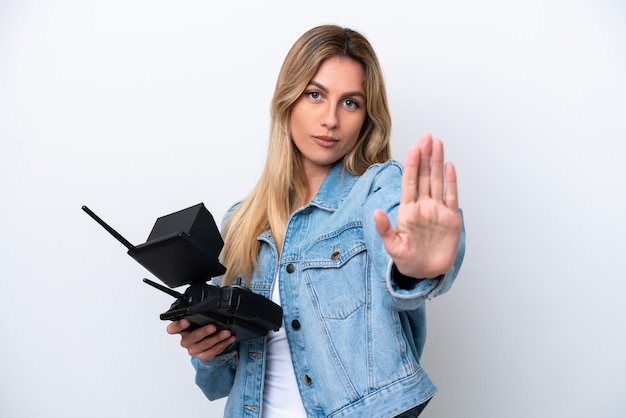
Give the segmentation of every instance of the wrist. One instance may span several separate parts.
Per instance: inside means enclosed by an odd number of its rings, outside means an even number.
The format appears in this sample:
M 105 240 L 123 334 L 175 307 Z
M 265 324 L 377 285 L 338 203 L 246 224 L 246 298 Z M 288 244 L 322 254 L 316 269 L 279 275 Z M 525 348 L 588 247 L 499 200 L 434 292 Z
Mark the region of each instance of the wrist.
M 434 279 L 439 279 L 443 278 L 444 274 L 439 275 L 431 278 L 427 277 L 418 278 L 405 275 L 398 269 L 394 262 L 392 265 L 392 280 L 397 284 L 399 288 L 406 290 L 410 290 L 414 288 L 419 282 L 423 280 Z

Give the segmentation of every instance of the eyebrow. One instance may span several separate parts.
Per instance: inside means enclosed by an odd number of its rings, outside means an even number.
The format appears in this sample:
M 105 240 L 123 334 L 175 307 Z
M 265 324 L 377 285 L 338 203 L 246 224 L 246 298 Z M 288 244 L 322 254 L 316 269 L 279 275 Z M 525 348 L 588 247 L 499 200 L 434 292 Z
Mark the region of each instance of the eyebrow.
M 361 97 L 365 99 L 365 94 L 361 91 L 356 91 L 352 92 L 348 92 L 344 93 L 341 97 L 350 97 L 357 96 Z M 328 93 L 328 89 L 326 87 L 319 83 L 313 80 L 309 81 L 309 85 L 313 85 L 317 87 L 325 93 Z

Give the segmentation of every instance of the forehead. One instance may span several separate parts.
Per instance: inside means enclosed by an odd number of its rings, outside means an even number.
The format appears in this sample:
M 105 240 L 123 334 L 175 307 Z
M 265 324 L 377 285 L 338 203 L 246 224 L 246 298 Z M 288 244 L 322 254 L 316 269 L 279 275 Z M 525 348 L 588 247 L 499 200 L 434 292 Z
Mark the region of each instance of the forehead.
M 362 65 L 358 62 L 350 58 L 334 56 L 323 61 L 311 81 L 321 85 L 330 90 L 334 90 L 356 92 L 360 92 L 364 93 L 364 71 Z

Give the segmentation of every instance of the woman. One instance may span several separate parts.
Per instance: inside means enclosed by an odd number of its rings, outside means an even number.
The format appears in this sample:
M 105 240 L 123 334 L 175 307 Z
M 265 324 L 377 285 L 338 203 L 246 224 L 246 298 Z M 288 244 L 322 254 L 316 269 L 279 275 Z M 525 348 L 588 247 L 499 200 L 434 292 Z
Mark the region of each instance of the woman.
M 425 338 L 425 300 L 447 291 L 458 273 L 464 252 L 464 229 L 457 199 L 455 166 L 444 162 L 443 144 L 426 133 L 408 153 L 404 169 L 390 158 L 390 118 L 382 73 L 376 55 L 368 41 L 358 32 L 328 24 L 308 30 L 291 48 L 280 71 L 271 108 L 272 123 L 268 153 L 263 173 L 252 193 L 228 213 L 222 233 L 225 243 L 221 258 L 228 271 L 217 283 L 223 285 L 244 281 L 252 290 L 282 304 L 284 327 L 266 337 L 240 342 L 236 350 L 223 351 L 235 341 L 228 331 L 217 332 L 213 324 L 188 332 L 186 319 L 169 324 L 168 333 L 181 335 L 181 345 L 187 349 L 197 372 L 196 382 L 210 400 L 228 396 L 225 417 L 416 417 L 437 390 L 419 364 Z

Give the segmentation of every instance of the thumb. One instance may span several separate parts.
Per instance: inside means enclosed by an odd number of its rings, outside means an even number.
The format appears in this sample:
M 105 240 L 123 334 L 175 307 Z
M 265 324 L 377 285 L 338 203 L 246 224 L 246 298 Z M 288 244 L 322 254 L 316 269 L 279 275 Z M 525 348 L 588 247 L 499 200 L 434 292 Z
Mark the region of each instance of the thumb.
M 382 240 L 385 245 L 389 242 L 394 238 L 394 232 L 391 225 L 390 221 L 386 213 L 380 209 L 376 209 L 374 212 L 374 217 L 375 225 L 376 229 Z

